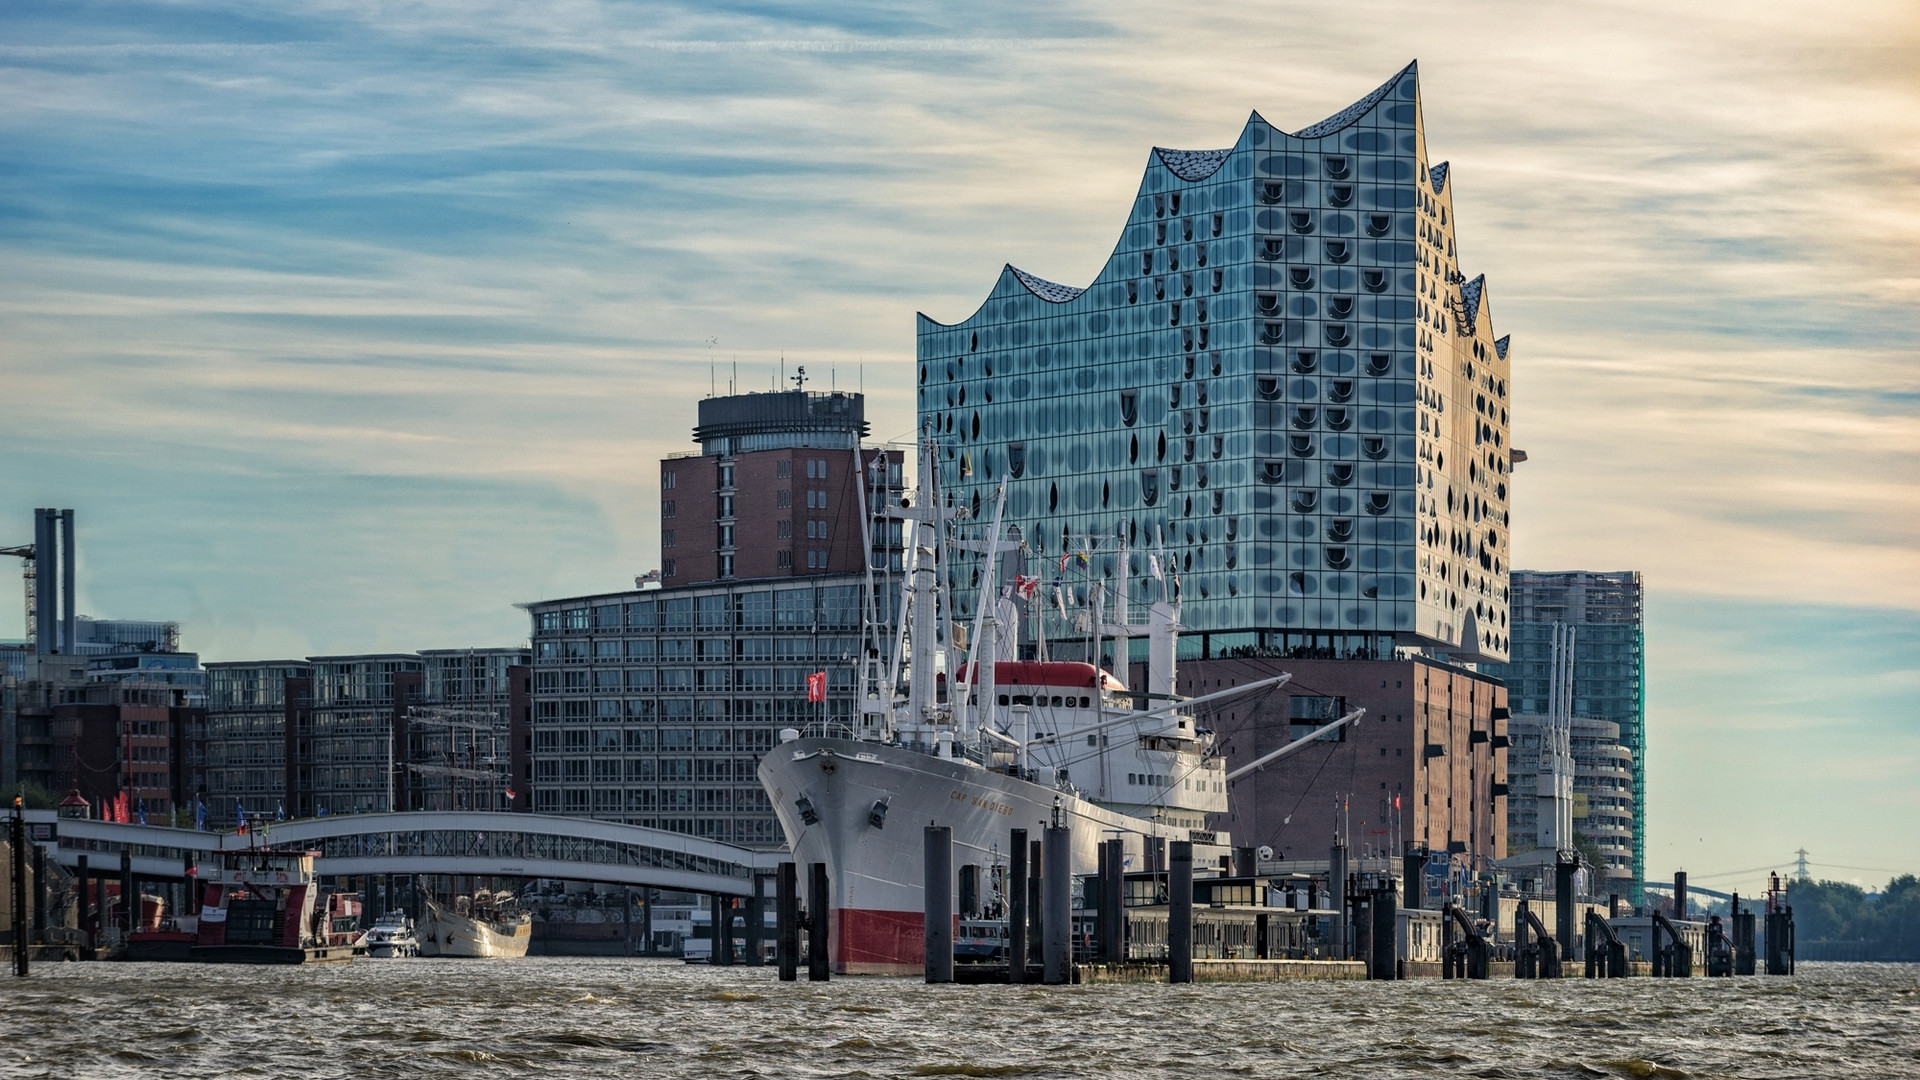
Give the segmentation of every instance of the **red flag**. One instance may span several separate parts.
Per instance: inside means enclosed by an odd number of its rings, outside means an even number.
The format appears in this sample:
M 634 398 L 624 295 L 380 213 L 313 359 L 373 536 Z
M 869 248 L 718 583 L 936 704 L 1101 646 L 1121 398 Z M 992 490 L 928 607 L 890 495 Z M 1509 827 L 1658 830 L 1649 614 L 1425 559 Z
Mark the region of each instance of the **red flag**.
M 1040 583 L 1039 576 L 1017 575 L 1015 579 L 1014 592 L 1022 599 L 1029 599 L 1033 597 Z
M 118 793 L 114 801 L 114 820 L 121 823 L 127 823 L 131 822 L 128 794 L 123 790 Z
M 825 702 L 826 698 L 827 682 L 827 674 L 823 671 L 811 674 L 806 677 L 807 700 L 811 703 Z

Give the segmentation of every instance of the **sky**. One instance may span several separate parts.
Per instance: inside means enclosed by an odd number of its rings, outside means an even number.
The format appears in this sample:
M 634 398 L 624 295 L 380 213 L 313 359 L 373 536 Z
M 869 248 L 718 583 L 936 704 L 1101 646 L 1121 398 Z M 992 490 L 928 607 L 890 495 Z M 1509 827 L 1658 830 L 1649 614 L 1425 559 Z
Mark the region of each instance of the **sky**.
M 1054 281 L 1085 285 L 1110 253 L 1151 148 L 1230 146 L 1252 110 L 1291 130 L 1338 110 L 1417 58 L 1430 154 L 1450 160 L 1463 268 L 1487 275 L 1495 332 L 1513 336 L 1513 442 L 1530 453 L 1515 482 L 1514 566 L 1643 571 L 1648 589 L 1649 874 L 1744 890 L 1805 846 L 1817 875 L 1875 885 L 1920 863 L 1920 81 L 1920 9 L 1900 1 L 1777 2 L 1041 4 L 221 2 L 7 2 L 0 21 L 0 544 L 29 542 L 34 506 L 77 509 L 83 613 L 180 621 L 186 646 L 211 661 L 517 643 L 528 633 L 518 602 L 617 589 L 657 564 L 657 459 L 692 449 L 693 402 L 714 387 L 766 388 L 804 364 L 815 387 L 864 388 L 877 439 L 911 435 L 914 312 L 951 322 L 973 311 L 1006 261 Z M 0 639 L 22 634 L 19 605 L 3 603 Z

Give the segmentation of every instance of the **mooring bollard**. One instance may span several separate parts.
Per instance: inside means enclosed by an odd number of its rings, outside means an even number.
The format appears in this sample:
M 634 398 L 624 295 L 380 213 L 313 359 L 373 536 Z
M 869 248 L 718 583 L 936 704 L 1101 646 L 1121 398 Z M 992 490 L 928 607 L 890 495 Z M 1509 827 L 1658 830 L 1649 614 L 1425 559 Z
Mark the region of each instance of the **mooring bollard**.
M 1071 907 L 1072 873 L 1071 829 L 1063 826 L 1048 826 L 1043 847 L 1044 867 L 1042 885 L 1044 913 L 1043 929 L 1044 982 L 1053 985 L 1068 984 L 1072 978 L 1072 911 Z
M 1027 830 L 1016 828 L 1011 830 L 1009 850 L 1010 860 L 1007 899 L 1008 942 L 1006 954 L 1009 983 L 1017 984 L 1025 982 L 1028 956 L 1028 908 L 1029 870 Z
M 779 981 L 797 981 L 799 942 L 799 911 L 796 863 L 783 862 L 778 865 L 776 891 L 776 947 Z
M 1174 841 L 1169 844 L 1169 920 L 1167 928 L 1168 968 L 1168 983 L 1192 983 L 1193 864 L 1192 845 L 1191 841 Z
M 926 983 L 952 983 L 954 962 L 953 943 L 953 903 L 952 833 L 950 827 L 929 825 L 924 830 L 924 969 Z

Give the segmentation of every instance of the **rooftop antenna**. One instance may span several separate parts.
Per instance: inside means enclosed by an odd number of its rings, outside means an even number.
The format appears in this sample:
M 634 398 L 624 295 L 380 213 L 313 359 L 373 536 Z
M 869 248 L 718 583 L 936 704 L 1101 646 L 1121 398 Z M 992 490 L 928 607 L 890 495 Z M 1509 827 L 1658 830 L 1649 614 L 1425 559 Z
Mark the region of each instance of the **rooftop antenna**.
M 730 378 L 730 395 L 737 394 L 737 382 L 738 376 L 737 353 L 732 358 L 732 374 Z
M 796 384 L 796 389 L 803 390 L 806 379 L 806 372 L 803 365 L 796 368 L 796 373 L 792 380 Z

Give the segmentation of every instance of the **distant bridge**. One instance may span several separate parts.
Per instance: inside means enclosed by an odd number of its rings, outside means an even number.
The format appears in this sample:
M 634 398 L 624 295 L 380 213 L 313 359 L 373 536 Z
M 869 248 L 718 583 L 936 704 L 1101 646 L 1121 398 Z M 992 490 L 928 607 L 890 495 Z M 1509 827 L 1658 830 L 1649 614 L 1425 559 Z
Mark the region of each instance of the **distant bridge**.
M 37 834 L 50 822 L 58 840 L 48 853 L 62 865 L 72 869 L 82 855 L 88 857 L 91 871 L 116 869 L 121 851 L 132 851 L 132 870 L 141 879 L 181 879 L 188 864 L 213 853 L 263 846 L 317 850 L 316 874 L 335 876 L 427 874 L 549 878 L 739 896 L 754 894 L 756 873 L 770 873 L 783 856 L 672 832 L 586 818 L 483 811 L 418 811 L 340 815 L 262 824 L 247 835 L 66 818 L 30 813 Z

